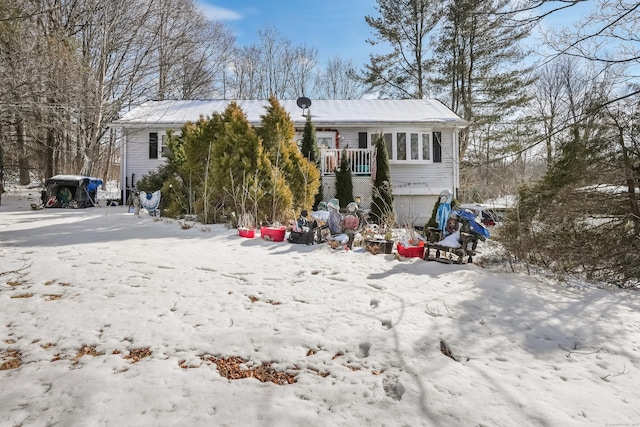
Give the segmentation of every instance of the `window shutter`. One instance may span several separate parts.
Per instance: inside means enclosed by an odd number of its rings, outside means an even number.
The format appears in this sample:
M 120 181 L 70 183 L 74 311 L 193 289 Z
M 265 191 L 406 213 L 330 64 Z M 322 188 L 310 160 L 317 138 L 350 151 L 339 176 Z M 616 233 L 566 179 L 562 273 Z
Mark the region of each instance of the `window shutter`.
M 149 159 L 157 159 L 158 157 L 158 133 L 149 133 Z
M 365 132 L 359 132 L 358 137 L 359 143 L 358 148 L 362 149 L 366 149 L 367 147 L 367 133 Z
M 442 161 L 442 155 L 441 136 L 441 132 L 433 132 L 433 162 L 436 163 L 441 163 Z

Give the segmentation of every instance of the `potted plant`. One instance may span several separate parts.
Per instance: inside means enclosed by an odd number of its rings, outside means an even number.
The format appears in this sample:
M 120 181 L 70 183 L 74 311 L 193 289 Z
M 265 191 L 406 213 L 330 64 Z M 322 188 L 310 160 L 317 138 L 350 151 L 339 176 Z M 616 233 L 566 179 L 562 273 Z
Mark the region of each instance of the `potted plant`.
M 255 230 L 256 226 L 255 224 L 255 220 L 252 214 L 248 213 L 245 213 L 240 216 L 238 224 L 238 232 L 240 237 L 253 238 L 255 237 Z
M 379 253 L 392 254 L 394 244 L 392 231 L 396 221 L 396 215 L 394 210 L 392 188 L 385 142 L 382 135 L 376 139 L 376 175 L 372 192 L 372 204 L 371 209 L 372 219 L 379 225 L 382 235 L 375 235 L 371 238 L 365 241 L 366 248 L 372 253 Z
M 404 239 L 397 242 L 397 248 L 398 254 L 402 256 L 407 258 L 416 257 L 423 258 L 425 250 L 425 242 L 422 240 L 413 238 L 415 239 Z
M 285 237 L 286 231 L 286 226 L 281 226 L 277 223 L 271 224 L 266 223 L 261 226 L 260 231 L 261 236 L 263 240 L 278 242 L 283 242 Z
M 425 250 L 425 240 L 416 230 L 410 222 L 407 222 L 404 227 L 405 234 L 401 238 L 396 244 L 397 251 L 399 255 L 409 258 L 414 257 L 418 257 L 423 258 Z
M 371 232 L 365 240 L 365 246 L 366 250 L 375 255 L 380 253 L 387 254 L 392 254 L 394 245 L 393 234 L 391 230 L 388 230 L 383 233 Z

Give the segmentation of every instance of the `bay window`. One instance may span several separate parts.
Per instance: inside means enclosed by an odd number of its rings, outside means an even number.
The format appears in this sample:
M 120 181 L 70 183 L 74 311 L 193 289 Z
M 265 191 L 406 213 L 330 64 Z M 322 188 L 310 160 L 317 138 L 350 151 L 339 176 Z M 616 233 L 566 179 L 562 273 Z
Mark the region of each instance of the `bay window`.
M 427 131 L 414 131 L 398 130 L 383 133 L 388 156 L 390 162 L 422 162 L 420 163 L 436 161 L 430 156 L 435 152 L 435 148 L 432 152 L 431 138 L 432 134 Z M 436 134 L 440 135 L 440 132 L 433 132 L 433 140 L 435 144 L 436 139 L 440 145 L 441 137 L 436 138 Z M 371 133 L 371 141 L 375 141 L 379 137 L 380 133 Z

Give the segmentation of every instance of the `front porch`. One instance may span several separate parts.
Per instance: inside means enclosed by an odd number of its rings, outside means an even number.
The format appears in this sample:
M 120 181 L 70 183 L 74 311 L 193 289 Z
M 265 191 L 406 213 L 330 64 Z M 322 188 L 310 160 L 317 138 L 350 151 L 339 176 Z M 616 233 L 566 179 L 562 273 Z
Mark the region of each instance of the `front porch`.
M 346 149 L 346 153 L 349 160 L 352 175 L 359 176 L 371 176 L 372 167 L 372 163 L 374 160 L 372 149 Z M 321 176 L 335 175 L 335 170 L 339 167 L 343 150 L 341 149 L 331 149 L 325 148 L 320 150 L 321 158 Z
M 346 152 L 351 169 L 354 199 L 359 200 L 360 207 L 364 209 L 370 209 L 372 188 L 371 172 L 373 168 L 372 162 L 375 161 L 372 149 L 347 149 Z M 339 167 L 343 149 L 331 149 L 325 148 L 320 150 L 321 156 L 321 174 L 323 189 L 323 193 L 328 200 L 328 195 L 336 195 L 336 180 L 335 171 Z

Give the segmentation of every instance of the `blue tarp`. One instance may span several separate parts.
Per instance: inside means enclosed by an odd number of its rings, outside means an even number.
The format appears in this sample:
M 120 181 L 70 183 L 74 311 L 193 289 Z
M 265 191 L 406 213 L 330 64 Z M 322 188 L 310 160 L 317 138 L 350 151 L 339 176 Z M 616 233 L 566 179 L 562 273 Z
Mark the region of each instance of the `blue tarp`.
M 51 208 L 55 207 L 74 208 L 84 208 L 94 206 L 97 202 L 97 192 L 99 187 L 103 185 L 103 181 L 98 178 L 80 175 L 56 175 L 47 180 L 43 196 L 44 207 Z

